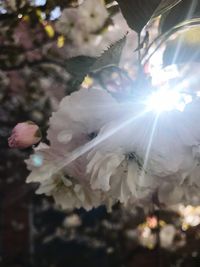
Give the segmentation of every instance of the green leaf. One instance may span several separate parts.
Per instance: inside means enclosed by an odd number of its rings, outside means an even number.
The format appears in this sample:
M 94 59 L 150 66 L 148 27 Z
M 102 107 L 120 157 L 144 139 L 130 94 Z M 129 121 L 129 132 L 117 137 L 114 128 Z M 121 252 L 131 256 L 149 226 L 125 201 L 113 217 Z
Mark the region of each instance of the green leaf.
M 80 76 L 88 74 L 89 72 L 96 71 L 107 66 L 112 65 L 118 65 L 121 57 L 122 51 L 126 41 L 126 36 L 121 39 L 120 40 L 113 44 L 98 57 L 80 56 L 75 57 L 68 59 L 65 63 L 66 70 L 73 76 Z
M 116 0 L 118 3 L 120 7 L 121 11 L 129 26 L 132 29 L 138 33 L 142 32 L 141 31 L 150 19 L 161 2 L 161 0 Z
M 175 6 L 183 0 L 162 0 L 158 7 L 156 9 L 152 16 L 152 18 L 155 18 L 159 16 L 164 14 L 166 12 L 173 8 Z M 191 4 L 191 0 L 190 0 L 190 4 Z
M 195 18 L 187 20 L 186 20 L 178 24 L 171 28 L 166 32 L 165 32 L 159 36 L 153 44 L 154 44 L 154 49 L 143 58 L 143 64 L 146 64 L 152 56 L 152 55 L 156 53 L 159 48 L 164 44 L 167 46 L 166 50 L 164 54 L 164 65 L 168 65 L 174 63 L 192 61 L 190 62 L 197 60 L 199 61 L 198 56 L 199 58 L 199 42 L 194 43 L 191 39 L 190 33 L 194 36 L 194 32 L 188 32 L 190 34 L 184 35 L 184 31 L 196 28 L 196 29 L 200 29 L 200 18 Z M 170 37 L 174 34 L 176 34 L 176 40 L 172 41 L 171 41 Z M 199 33 L 195 38 L 199 37 Z M 187 46 L 188 47 L 185 51 L 185 47 Z M 191 44 L 188 40 L 192 41 Z M 185 43 L 186 38 L 187 40 Z M 148 49 L 150 52 L 149 48 Z
M 90 71 L 97 71 L 101 69 L 112 65 L 117 66 L 118 66 L 120 61 L 122 52 L 125 44 L 126 42 L 126 36 L 120 40 L 113 44 L 106 50 L 104 51 L 100 57 L 98 57 L 96 61 L 92 67 L 92 70 Z
M 166 43 L 166 48 L 163 55 L 163 64 L 164 66 L 174 64 L 178 64 L 196 62 L 200 62 L 200 52 L 199 48 L 200 44 L 200 25 L 197 25 L 193 27 L 185 27 L 187 28 L 176 33 L 176 37 L 172 40 L 168 40 Z
M 85 77 L 91 70 L 93 65 L 96 61 L 97 59 L 92 57 L 84 56 L 79 56 L 72 58 L 68 59 L 65 63 L 66 70 L 70 73 L 72 77 L 68 83 L 68 88 L 70 88 L 70 92 L 66 92 L 69 93 L 70 93 L 79 89 L 80 84 L 82 83 Z
M 92 57 L 84 56 L 79 56 L 72 58 L 68 59 L 65 63 L 65 67 L 68 72 L 72 76 L 69 82 L 68 83 L 68 87 L 70 87 L 70 92 L 77 90 L 87 74 L 94 72 L 98 72 L 100 70 L 109 66 L 118 66 L 121 57 L 122 51 L 126 41 L 126 37 L 123 38 L 112 45 L 106 50 L 102 53 L 102 55 L 96 58 Z
M 175 6 L 169 10 L 168 11 L 161 19 L 160 29 L 162 33 L 163 33 L 169 30 L 176 25 L 180 23 L 188 20 L 193 18 L 197 18 L 200 17 L 200 3 L 199 1 L 183 0 L 182 1 L 178 1 L 176 6 Z
M 69 73 L 74 76 L 79 76 L 86 75 L 90 70 L 93 64 L 95 63 L 96 59 L 97 58 L 85 56 L 78 56 L 76 57 L 75 57 L 68 59 L 65 63 L 66 68 Z

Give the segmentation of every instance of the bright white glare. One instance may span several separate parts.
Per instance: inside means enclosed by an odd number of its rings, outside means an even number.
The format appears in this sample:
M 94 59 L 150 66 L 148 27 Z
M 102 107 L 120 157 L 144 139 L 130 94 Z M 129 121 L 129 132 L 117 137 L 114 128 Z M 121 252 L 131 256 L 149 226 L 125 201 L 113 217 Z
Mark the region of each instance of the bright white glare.
M 180 77 L 180 74 L 177 65 L 171 65 L 169 66 L 168 66 L 163 69 L 159 67 L 157 67 L 151 66 L 150 70 L 152 83 L 153 86 L 158 86 L 169 81 L 169 80 Z
M 46 4 L 46 0 L 35 0 L 35 4 L 36 6 L 45 5 Z
M 175 110 L 183 111 L 186 105 L 192 101 L 192 97 L 187 95 L 184 95 L 180 92 L 163 88 L 153 93 L 149 96 L 149 97 L 146 102 L 146 104 L 149 110 L 153 110 L 157 112 L 158 113 L 162 113 L 160 112 L 167 111 Z
M 61 11 L 60 7 L 56 7 L 51 11 L 50 15 L 50 19 L 53 20 L 54 20 L 60 17 L 61 13 Z

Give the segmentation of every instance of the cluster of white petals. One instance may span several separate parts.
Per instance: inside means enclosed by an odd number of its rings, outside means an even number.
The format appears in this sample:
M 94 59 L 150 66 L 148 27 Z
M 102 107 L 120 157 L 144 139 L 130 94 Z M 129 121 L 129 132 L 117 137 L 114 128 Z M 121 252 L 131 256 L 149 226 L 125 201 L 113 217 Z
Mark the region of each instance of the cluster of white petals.
M 56 23 L 56 31 L 64 35 L 66 39 L 65 47 L 67 48 L 65 52 L 69 53 L 70 57 L 80 55 L 97 56 L 101 54 L 103 50 L 104 50 L 114 42 L 122 38 L 128 31 L 128 27 L 125 21 L 120 13 L 112 16 L 112 25 L 106 26 L 106 22 L 109 18 L 109 14 L 106 8 L 104 1 L 100 0 L 85 0 L 81 5 L 75 8 L 67 8 L 63 10 L 60 17 Z
M 200 198 L 199 190 L 200 186 L 200 126 L 199 122 L 200 114 L 200 98 L 195 98 L 192 102 L 188 103 L 183 111 L 173 109 L 158 114 L 153 110 L 148 110 L 144 102 L 133 97 L 119 102 L 109 93 L 100 89 L 90 88 L 92 89 L 82 89 L 66 97 L 62 100 L 58 109 L 50 118 L 48 134 L 49 146 L 41 144 L 35 149 L 35 154 L 27 160 L 28 168 L 32 171 L 26 181 L 41 183 L 37 192 L 53 196 L 58 204 L 65 208 L 83 207 L 87 209 L 103 204 L 110 208 L 115 202 L 119 201 L 125 205 L 148 205 L 153 201 L 165 205 L 170 205 L 181 203 L 199 204 Z

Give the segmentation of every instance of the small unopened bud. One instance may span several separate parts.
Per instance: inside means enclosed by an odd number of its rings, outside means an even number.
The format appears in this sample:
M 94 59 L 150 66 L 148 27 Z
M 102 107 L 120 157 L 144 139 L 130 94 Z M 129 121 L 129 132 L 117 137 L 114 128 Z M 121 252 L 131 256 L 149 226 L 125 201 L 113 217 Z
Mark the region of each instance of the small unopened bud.
M 19 123 L 13 128 L 11 136 L 8 139 L 8 141 L 9 147 L 14 148 L 22 148 L 20 149 L 26 148 L 37 143 L 41 140 L 41 133 L 39 128 L 36 124 L 31 121 L 29 121 L 25 122 Z

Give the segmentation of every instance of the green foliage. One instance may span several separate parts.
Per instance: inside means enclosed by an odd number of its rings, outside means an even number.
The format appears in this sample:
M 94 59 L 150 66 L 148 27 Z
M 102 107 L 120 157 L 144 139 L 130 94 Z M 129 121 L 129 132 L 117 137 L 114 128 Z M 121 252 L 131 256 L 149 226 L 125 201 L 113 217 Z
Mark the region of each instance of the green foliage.
M 173 28 L 176 25 L 182 22 L 185 22 L 190 19 L 194 18 L 198 18 L 200 15 L 200 1 L 182 0 L 183 1 L 178 1 L 179 3 L 168 11 L 164 16 L 162 16 L 160 27 L 161 32 L 164 33 L 169 30 Z
M 92 67 L 92 71 L 96 71 L 101 70 L 101 69 L 112 65 L 117 66 L 119 65 L 120 60 L 123 49 L 126 42 L 126 35 L 125 37 L 113 44 L 106 50 L 103 52 L 101 56 L 97 58 L 97 59 Z
M 137 32 L 138 33 L 142 32 L 141 31 L 146 25 L 149 21 L 149 20 L 154 18 L 160 15 L 163 15 L 164 13 L 172 8 L 180 2 L 183 0 L 127 0 L 125 1 L 121 0 L 117 0 L 118 3 L 121 9 L 122 13 L 126 20 L 130 28 Z
M 166 48 L 163 55 L 163 63 L 166 67 L 166 65 L 170 65 L 174 63 L 179 64 L 194 62 L 200 62 L 200 53 L 199 49 L 200 37 L 200 25 L 196 25 L 196 26 L 189 28 L 186 27 L 186 29 L 176 34 L 177 35 L 175 39 L 173 40 L 168 40 L 166 43 Z
M 71 58 L 66 61 L 65 64 L 66 69 L 71 75 L 72 76 L 68 84 L 68 86 L 70 89 L 70 93 L 77 90 L 87 74 L 90 72 L 93 65 L 96 60 L 96 58 L 85 56 L 76 56 L 78 57 Z
M 162 0 L 161 2 L 153 14 L 152 18 L 156 18 L 157 16 L 165 14 L 165 12 L 169 11 L 173 8 L 179 3 L 183 1 L 184 0 Z
M 66 70 L 72 75 L 72 81 L 70 82 L 71 92 L 77 90 L 79 86 L 82 82 L 87 74 L 100 71 L 102 69 L 106 68 L 110 66 L 118 66 L 121 57 L 122 51 L 126 41 L 126 37 L 125 37 L 113 44 L 98 57 L 79 56 L 72 58 L 68 59 L 65 63 Z
M 85 56 L 78 56 L 76 57 L 75 57 L 68 59 L 65 63 L 66 68 L 69 73 L 73 76 L 80 76 L 84 75 L 85 76 L 91 69 L 93 65 L 96 60 L 96 58 Z
M 173 64 L 179 64 L 195 62 L 199 62 L 200 60 L 199 46 L 200 40 L 200 1 L 192 1 L 188 0 L 174 1 L 170 0 L 162 3 L 171 3 L 168 8 L 164 8 L 162 13 L 160 9 L 161 5 L 159 7 L 157 11 L 155 12 L 153 18 L 161 12 L 162 14 L 159 27 L 160 35 L 149 45 L 152 46 L 152 44 L 155 48 L 151 54 L 147 56 L 147 61 L 146 59 L 142 62 L 147 62 L 150 57 L 163 45 L 165 45 L 165 50 L 163 56 L 163 65 L 165 66 Z M 149 52 L 149 46 L 147 50 Z
M 127 1 L 121 0 L 117 0 L 118 3 L 121 9 L 122 13 L 126 20 L 130 28 L 137 32 L 138 33 L 142 32 L 141 31 L 152 16 L 154 12 L 159 5 L 161 1 L 162 0 L 125 0 Z

